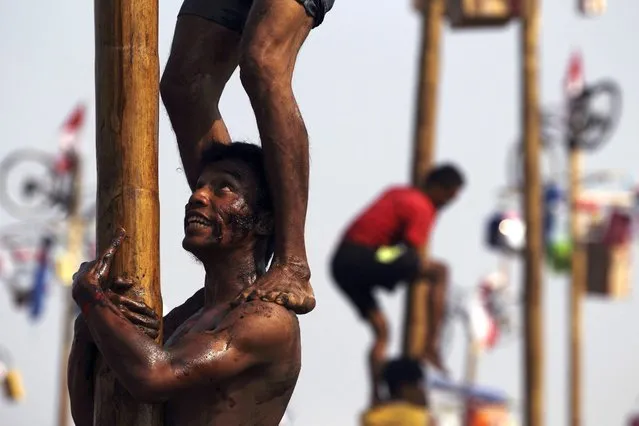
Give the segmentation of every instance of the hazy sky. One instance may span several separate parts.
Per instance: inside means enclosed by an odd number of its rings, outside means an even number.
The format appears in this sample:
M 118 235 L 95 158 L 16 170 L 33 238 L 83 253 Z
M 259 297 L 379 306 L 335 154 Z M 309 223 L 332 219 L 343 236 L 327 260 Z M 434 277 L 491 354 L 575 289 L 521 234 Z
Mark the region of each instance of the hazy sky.
M 327 261 L 346 222 L 388 184 L 405 182 L 409 173 L 419 19 L 406 2 L 373 0 L 368 2 L 338 1 L 323 25 L 314 31 L 301 52 L 295 76 L 295 91 L 311 137 L 311 191 L 307 231 L 308 248 L 318 303 L 315 312 L 301 318 L 303 342 L 303 368 L 290 407 L 296 426 L 352 426 L 366 403 L 365 352 L 372 336 L 329 280 Z M 470 286 L 497 266 L 496 257 L 483 248 L 484 221 L 495 205 L 496 190 L 505 182 L 505 155 L 519 132 L 519 25 L 512 24 L 504 29 L 453 33 L 447 28 L 443 37 L 437 158 L 457 161 L 466 171 L 469 183 L 459 202 L 442 216 L 434 236 L 434 255 L 451 263 L 455 286 Z M 90 105 L 90 119 L 84 135 L 88 189 L 95 184 L 94 135 L 94 49 L 92 1 L 60 0 L 53 2 L 1 2 L 0 7 L 0 138 L 0 157 L 26 145 L 54 151 L 57 127 L 79 99 Z M 543 5 L 541 33 L 541 99 L 547 104 L 561 101 L 561 82 L 571 50 L 579 47 L 584 55 L 588 80 L 612 76 L 624 90 L 624 113 L 613 142 L 587 161 L 590 168 L 616 167 L 632 173 L 639 151 L 639 120 L 631 119 L 639 110 L 639 62 L 632 39 L 638 35 L 639 5 L 629 1 L 610 2 L 607 14 L 591 21 L 576 15 L 576 1 L 546 1 Z M 589 300 L 585 309 L 585 426 L 621 425 L 634 406 L 639 389 L 639 337 L 632 331 L 639 318 L 636 299 L 610 303 Z M 5 425 L 56 425 L 60 330 L 60 288 L 50 292 L 43 320 L 33 325 L 23 312 L 14 311 L 7 293 L 0 291 L 0 344 L 10 348 L 24 376 L 28 399 L 19 405 L 0 400 L 0 418 Z M 160 156 L 162 292 L 167 309 L 175 306 L 201 286 L 204 272 L 181 248 L 183 203 L 189 194 L 166 112 L 160 109 Z M 547 274 L 544 286 L 546 425 L 566 425 L 566 342 L 567 280 Z M 498 387 L 519 398 L 522 386 L 520 339 L 498 349 L 481 361 L 479 376 L 481 383 Z M 234 138 L 259 142 L 253 115 L 236 73 L 227 87 L 220 109 Z M 160 3 L 160 65 L 164 68 L 180 1 L 173 0 Z M 393 318 L 394 352 L 398 349 L 403 292 L 383 297 L 383 304 Z M 450 361 L 458 377 L 461 373 L 460 340 Z M 0 211 L 0 226 L 13 220 Z

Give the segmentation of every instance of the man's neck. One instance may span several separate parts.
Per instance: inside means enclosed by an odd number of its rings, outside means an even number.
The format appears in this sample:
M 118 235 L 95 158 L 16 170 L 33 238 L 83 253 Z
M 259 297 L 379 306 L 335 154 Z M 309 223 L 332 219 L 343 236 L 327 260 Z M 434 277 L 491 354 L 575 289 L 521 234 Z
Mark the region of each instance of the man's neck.
M 205 281 L 205 306 L 208 307 L 222 304 L 230 302 L 244 289 L 254 283 L 259 274 L 259 270 L 255 260 L 255 256 L 253 247 L 241 248 L 226 252 L 217 252 L 204 262 L 203 262 L 206 274 Z
M 431 193 L 429 188 L 425 188 L 427 189 L 421 190 L 421 191 L 427 199 L 432 205 L 435 209 L 437 212 L 439 209 L 439 207 L 435 204 L 434 199 Z

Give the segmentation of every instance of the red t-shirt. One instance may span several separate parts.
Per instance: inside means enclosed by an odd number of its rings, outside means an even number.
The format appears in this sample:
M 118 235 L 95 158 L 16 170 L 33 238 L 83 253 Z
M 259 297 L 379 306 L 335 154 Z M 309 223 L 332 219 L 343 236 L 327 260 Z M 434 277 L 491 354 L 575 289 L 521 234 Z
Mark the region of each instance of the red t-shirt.
M 403 242 L 407 243 L 416 248 L 425 244 L 429 237 L 432 226 L 436 218 L 436 209 L 431 200 L 421 191 L 412 187 L 392 187 L 386 191 L 365 210 L 350 226 L 345 233 L 344 240 L 357 244 L 370 247 L 376 247 L 388 245 L 393 245 Z

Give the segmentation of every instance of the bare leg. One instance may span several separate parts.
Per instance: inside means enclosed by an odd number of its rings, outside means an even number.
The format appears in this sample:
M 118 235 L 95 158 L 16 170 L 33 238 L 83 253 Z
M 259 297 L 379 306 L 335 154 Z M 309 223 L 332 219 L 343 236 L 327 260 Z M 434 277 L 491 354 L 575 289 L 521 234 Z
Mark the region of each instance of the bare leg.
M 443 372 L 447 372 L 441 354 L 441 335 L 446 312 L 446 304 L 448 289 L 448 270 L 445 264 L 433 261 L 426 272 L 426 277 L 430 282 L 430 286 L 427 297 L 428 313 L 428 318 L 426 346 L 424 359 Z
M 274 260 L 267 274 L 260 278 L 254 287 L 246 291 L 241 298 L 257 298 L 282 304 L 300 314 L 311 311 L 316 304 L 310 281 L 310 271 L 307 260 L 304 235 L 308 195 L 309 161 L 308 135 L 292 90 L 292 78 L 297 55 L 312 26 L 312 18 L 307 15 L 303 7 L 294 0 L 255 0 L 248 18 L 241 43 L 240 77 L 254 110 L 265 156 L 266 169 L 274 202 L 275 242 Z
M 369 353 L 369 367 L 371 386 L 371 405 L 375 405 L 382 401 L 379 390 L 379 386 L 381 382 L 381 374 L 386 358 L 388 339 L 388 329 L 386 320 L 383 314 L 380 310 L 373 310 L 368 314 L 368 319 L 373 330 L 375 341 Z
M 189 186 L 193 189 L 199 175 L 201 154 L 211 140 L 224 143 L 230 143 L 231 139 L 219 112 L 218 105 L 223 89 L 238 64 L 239 56 L 240 34 L 206 19 L 191 15 L 178 17 L 170 56 L 163 74 L 160 87 L 162 98 L 176 135 L 182 161 Z

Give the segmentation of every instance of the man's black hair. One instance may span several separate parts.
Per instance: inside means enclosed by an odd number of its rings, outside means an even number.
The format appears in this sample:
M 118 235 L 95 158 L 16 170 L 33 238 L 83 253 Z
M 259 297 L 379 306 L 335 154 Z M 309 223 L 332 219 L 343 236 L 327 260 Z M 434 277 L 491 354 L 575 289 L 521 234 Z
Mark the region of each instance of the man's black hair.
M 389 392 L 391 396 L 397 396 L 402 386 L 407 385 L 416 385 L 424 379 L 424 373 L 418 361 L 405 357 L 403 357 L 387 362 L 383 370 L 383 377 L 384 381 L 388 387 Z
M 264 158 L 262 148 L 253 144 L 242 142 L 234 142 L 230 144 L 224 144 L 216 142 L 212 142 L 202 154 L 201 167 L 202 170 L 210 164 L 224 160 L 235 159 L 242 161 L 248 165 L 252 169 L 256 176 L 257 180 L 257 194 L 256 201 L 257 213 L 262 212 L 273 213 L 273 205 L 264 165 Z M 267 266 L 273 255 L 274 249 L 274 232 L 268 237 L 266 251 L 265 266 Z
M 436 185 L 446 188 L 457 188 L 463 186 L 465 182 L 463 174 L 455 165 L 447 163 L 434 167 L 427 175 L 424 181 L 425 187 Z

